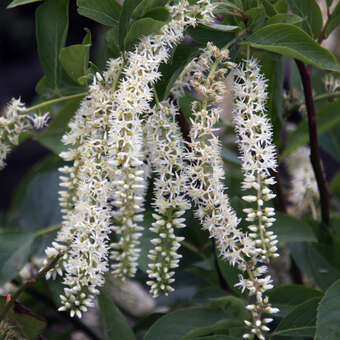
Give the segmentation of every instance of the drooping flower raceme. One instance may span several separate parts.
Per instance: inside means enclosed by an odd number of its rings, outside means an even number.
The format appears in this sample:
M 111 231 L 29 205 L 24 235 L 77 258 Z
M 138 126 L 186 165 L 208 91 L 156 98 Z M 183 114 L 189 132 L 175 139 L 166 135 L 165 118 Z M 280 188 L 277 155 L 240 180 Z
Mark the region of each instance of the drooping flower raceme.
M 228 197 L 224 192 L 225 188 L 223 184 L 224 172 L 219 139 L 214 135 L 214 127 L 219 118 L 220 110 L 215 104 L 223 95 L 224 88 L 223 81 L 232 65 L 228 60 L 228 53 L 219 50 L 209 43 L 201 56 L 197 60 L 196 70 L 190 83 L 193 87 L 204 96 L 202 101 L 193 102 L 190 136 L 191 141 L 187 144 L 188 150 L 186 158 L 189 164 L 187 168 L 188 176 L 190 181 L 188 189 L 188 193 L 198 207 L 196 214 L 201 221 L 203 227 L 215 239 L 220 255 L 234 265 L 243 262 L 243 253 L 252 256 L 253 245 L 237 227 L 239 222 L 237 217 L 230 205 Z
M 251 295 L 256 295 L 256 303 L 247 306 L 253 317 L 252 321 L 245 322 L 251 332 L 245 334 L 243 338 L 252 338 L 255 334 L 260 340 L 265 339 L 263 332 L 270 329 L 265 325 L 273 319 L 261 319 L 261 313 L 276 313 L 277 309 L 271 307 L 265 292 L 273 287 L 271 283 L 272 281 L 269 275 L 265 275 L 268 265 L 270 257 L 278 257 L 276 235 L 269 229 L 275 220 L 274 208 L 266 206 L 266 202 L 275 197 L 268 185 L 276 183 L 270 174 L 270 170 L 275 171 L 277 166 L 275 148 L 272 142 L 272 129 L 269 120 L 265 114 L 265 102 L 267 97 L 266 88 L 266 81 L 260 72 L 260 68 L 255 60 L 247 60 L 235 70 L 235 79 L 232 90 L 234 98 L 234 123 L 241 155 L 242 167 L 244 174 L 243 189 L 251 192 L 241 198 L 256 206 L 244 209 L 247 216 L 246 220 L 250 222 L 248 235 L 255 244 L 254 256 L 246 265 L 248 279 L 241 276 L 239 285 L 242 289 L 248 289 Z
M 272 128 L 268 118 L 265 116 L 265 104 L 267 96 L 266 89 L 267 85 L 258 65 L 255 60 L 248 60 L 235 71 L 235 80 L 232 90 L 234 98 L 234 120 L 235 128 L 238 140 L 238 144 L 241 155 L 242 167 L 244 173 L 243 190 L 255 190 L 255 194 L 246 195 L 242 198 L 248 202 L 254 202 L 257 207 L 244 209 L 247 214 L 247 222 L 253 222 L 249 226 L 250 233 L 249 236 L 255 240 L 257 247 L 257 252 L 261 255 L 263 262 L 268 262 L 271 256 L 277 256 L 276 237 L 271 231 L 267 230 L 275 220 L 273 207 L 265 207 L 265 203 L 275 197 L 269 186 L 275 183 L 274 179 L 270 174 L 270 170 L 276 170 L 277 165 L 275 147 L 272 141 Z
M 170 285 L 174 280 L 174 270 L 178 265 L 181 256 L 177 252 L 181 242 L 184 238 L 175 235 L 175 229 L 184 227 L 184 218 L 181 216 L 191 207 L 185 196 L 187 183 L 187 177 L 184 171 L 185 164 L 183 159 L 184 151 L 184 141 L 182 135 L 175 119 L 178 113 L 176 107 L 168 101 L 164 101 L 153 107 L 145 124 L 149 155 L 152 167 L 156 175 L 154 183 L 154 195 L 155 199 L 153 203 L 155 211 L 154 217 L 156 221 L 152 223 L 150 230 L 157 235 L 151 241 L 155 247 L 149 251 L 148 257 L 152 260 L 147 271 L 150 280 L 146 283 L 151 286 L 151 292 L 155 297 L 162 293 L 166 295 L 174 289 Z
M 317 215 L 315 203 L 319 198 L 319 193 L 313 169 L 310 160 L 310 148 L 306 146 L 302 146 L 296 150 L 287 158 L 286 163 L 291 179 L 290 200 L 294 208 L 298 214 L 303 213 L 309 206 L 311 209 L 314 217 Z
M 65 271 L 64 283 L 67 287 L 61 297 L 63 305 L 60 310 L 70 310 L 71 315 L 81 316 L 82 311 L 86 311 L 98 289 L 104 282 L 104 273 L 109 270 L 109 253 L 114 262 L 112 266 L 113 273 L 122 279 L 135 274 L 140 250 L 138 246 L 141 228 L 137 223 L 142 219 L 144 189 L 144 162 L 141 116 L 149 107 L 152 96 L 151 86 L 159 77 L 158 68 L 169 56 L 172 47 L 182 39 L 185 27 L 196 24 L 195 16 L 204 14 L 202 20 L 206 18 L 205 7 L 210 3 L 205 1 L 192 6 L 185 1 L 168 8 L 174 19 L 163 26 L 159 34 L 143 37 L 133 52 L 129 52 L 124 59 L 111 60 L 103 76 L 98 74 L 85 99 L 70 125 L 71 130 L 63 139 L 65 143 L 76 146 L 61 155 L 66 161 L 73 161 L 73 165 L 63 168 L 62 184 L 67 190 L 61 192 L 61 203 L 64 214 L 63 226 L 53 247 L 49 247 L 46 251 L 49 258 L 54 258 L 60 251 L 64 254 L 61 262 L 49 275 L 61 274 Z M 109 236 L 113 229 L 117 240 L 110 244 Z
M 0 116 L 0 170 L 5 166 L 5 160 L 12 147 L 18 144 L 20 135 L 25 132 L 30 130 L 39 129 L 43 128 L 47 123 L 49 119 L 49 114 L 47 113 L 43 115 L 36 115 L 38 114 L 30 115 L 24 111 L 27 110 L 25 106 L 20 99 L 12 99 L 8 105 L 5 109 L 3 115 Z

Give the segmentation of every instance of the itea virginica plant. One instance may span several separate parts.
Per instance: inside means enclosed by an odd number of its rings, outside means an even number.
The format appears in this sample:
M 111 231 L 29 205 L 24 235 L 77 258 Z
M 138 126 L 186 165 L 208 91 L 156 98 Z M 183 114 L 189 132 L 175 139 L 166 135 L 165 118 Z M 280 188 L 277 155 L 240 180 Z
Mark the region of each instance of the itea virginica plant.
M 64 209 L 64 223 L 55 243 L 46 252 L 50 259 L 55 257 L 57 253 L 62 252 L 63 258 L 54 269 L 49 272 L 47 276 L 64 275 L 65 292 L 61 297 L 63 306 L 59 309 L 70 311 L 71 315 L 80 315 L 90 306 L 95 295 L 99 293 L 98 287 L 104 285 L 104 275 L 109 269 L 109 258 L 113 259 L 112 273 L 121 279 L 134 276 L 140 251 L 139 243 L 142 227 L 138 224 L 142 219 L 145 185 L 144 176 L 143 131 L 140 116 L 149 109 L 149 103 L 152 99 L 152 85 L 160 76 L 158 69 L 159 65 L 168 59 L 172 48 L 183 38 L 184 29 L 197 23 L 211 20 L 213 7 L 208 1 L 200 1 L 191 6 L 188 2 L 183 1 L 168 8 L 173 19 L 161 28 L 160 33 L 143 37 L 133 52 L 129 52 L 123 59 L 109 61 L 107 70 L 102 77 L 99 73 L 90 87 L 88 96 L 84 101 L 70 126 L 71 130 L 63 139 L 65 143 L 77 146 L 60 155 L 66 160 L 73 161 L 73 167 L 64 167 L 61 171 L 67 175 L 62 177 L 63 184 L 68 190 L 61 192 L 61 202 Z M 109 234 L 115 232 L 116 241 L 109 240 Z

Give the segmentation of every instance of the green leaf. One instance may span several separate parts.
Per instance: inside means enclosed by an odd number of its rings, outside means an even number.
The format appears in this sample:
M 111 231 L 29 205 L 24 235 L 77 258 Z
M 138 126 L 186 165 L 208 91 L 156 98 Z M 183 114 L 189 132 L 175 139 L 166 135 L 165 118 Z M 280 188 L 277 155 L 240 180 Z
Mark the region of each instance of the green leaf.
M 139 4 L 141 0 L 124 0 L 123 5 L 120 17 L 119 24 L 119 39 L 120 47 L 123 51 L 124 47 L 124 42 L 125 38 L 130 26 L 130 20 L 133 12 L 137 5 Z
M 61 82 L 61 69 L 59 61 L 59 55 L 60 51 L 65 44 L 68 28 L 68 14 L 69 0 L 47 0 L 36 9 L 36 35 L 38 52 L 41 64 L 48 81 L 49 85 L 53 90 L 59 87 Z
M 64 164 L 59 157 L 51 156 L 34 166 L 22 181 L 15 194 L 14 201 L 16 205 L 12 205 L 11 212 L 15 220 L 23 230 L 30 231 L 36 231 L 60 223 L 61 217 L 58 200 L 59 182 L 59 176 L 60 174 L 57 169 Z
M 339 113 L 340 107 L 340 99 L 333 102 L 325 105 L 316 115 L 317 124 L 317 128 L 318 136 L 326 132 L 335 126 L 340 122 L 340 117 Z M 288 140 L 286 147 L 280 157 L 281 161 L 285 159 L 289 154 L 299 147 L 305 144 L 309 141 L 309 136 L 308 123 L 305 119 L 298 125 L 296 129 L 291 135 Z
M 322 297 L 314 297 L 299 305 L 295 308 L 283 319 L 275 330 L 275 335 L 287 336 L 304 337 L 313 337 L 315 332 L 315 326 L 317 307 Z
M 328 288 L 335 281 L 340 278 L 340 271 L 335 268 L 316 246 L 316 245 L 305 242 L 296 242 L 288 244 L 289 249 L 296 263 L 301 271 L 312 277 L 315 282 L 320 288 L 324 290 Z M 331 248 L 333 247 L 330 243 L 327 248 Z
M 36 340 L 41 338 L 40 336 L 42 332 L 43 332 L 47 325 L 46 320 L 37 315 L 33 313 L 23 305 L 21 303 L 15 302 L 14 306 L 8 311 L 7 317 L 12 325 L 14 326 L 15 330 L 19 332 L 25 339 L 30 340 Z M 3 308 L 6 303 L 6 297 L 0 295 L 0 312 Z
M 287 0 L 278 0 L 274 5 L 275 8 L 278 13 L 287 13 L 288 9 L 288 7 L 286 1 Z
M 210 308 L 196 307 L 198 308 L 190 308 L 179 310 L 169 313 L 157 320 L 145 335 L 144 340 L 169 340 L 180 339 L 190 331 L 197 328 L 212 325 L 218 321 L 225 318 L 225 314 L 221 311 Z
M 330 183 L 329 187 L 332 194 L 335 195 L 340 195 L 340 172 L 336 174 Z
M 13 8 L 15 7 L 24 5 L 37 2 L 41 1 L 43 0 L 13 0 L 7 7 L 8 9 Z
M 160 29 L 165 23 L 165 22 L 157 20 L 155 20 L 151 18 L 143 18 L 141 19 L 137 19 L 139 20 L 133 22 L 125 38 L 124 43 L 124 50 L 128 50 L 132 48 L 135 42 L 137 42 L 140 37 L 154 33 L 158 32 Z
M 61 49 L 59 57 L 61 63 L 67 75 L 75 82 L 83 85 L 79 79 L 87 73 L 89 61 L 89 56 L 90 48 L 91 44 L 75 44 Z
M 224 162 L 229 163 L 235 164 L 236 165 L 240 165 L 241 163 L 241 162 L 236 153 L 233 151 L 229 149 L 224 146 L 223 145 L 221 155 Z
M 275 8 L 270 2 L 271 1 L 266 0 L 262 0 L 262 3 L 267 15 L 267 16 L 271 17 L 276 15 L 277 13 L 276 9 Z
M 318 4 L 315 0 L 298 0 L 300 1 L 292 0 L 287 0 L 287 3 L 292 13 L 306 19 L 305 20 L 302 25 L 303 29 L 308 33 L 315 38 L 319 37 L 323 22 L 322 21 L 322 16 L 320 8 Z
M 106 31 L 104 38 L 105 44 L 109 51 L 111 57 L 115 58 L 119 57 L 119 56 L 121 52 L 119 42 L 119 29 L 118 25 L 113 27 Z
M 216 45 L 217 47 L 221 48 L 224 46 L 235 37 L 234 33 L 230 31 L 221 31 L 220 29 L 216 29 L 213 25 L 208 26 L 199 24 L 195 27 L 189 27 L 186 32 L 197 42 L 201 44 L 204 48 L 209 41 Z
M 340 297 L 340 279 L 327 289 L 327 290 L 318 307 L 317 311 L 316 334 L 314 340 L 338 340 L 340 337 L 340 317 L 339 313 Z
M 48 148 L 56 154 L 58 154 L 63 151 L 66 151 L 69 147 L 62 143 L 61 139 L 65 132 L 67 128 L 69 122 L 80 105 L 81 98 L 68 101 L 53 118 L 51 122 L 46 129 L 43 130 L 39 135 L 35 137 L 41 144 Z
M 166 0 L 142 0 L 136 7 L 133 11 L 132 13 L 132 17 L 133 19 L 137 19 L 145 16 L 146 13 L 150 10 L 156 7 L 161 7 L 165 5 L 168 1 Z
M 262 7 L 255 7 L 250 9 L 246 12 L 246 13 L 248 17 L 248 22 L 247 24 L 248 28 L 251 32 L 256 30 L 263 26 L 265 22 L 266 18 L 266 16 L 265 9 Z
M 278 14 L 272 17 L 267 20 L 266 25 L 276 24 L 279 23 L 283 23 L 290 24 L 294 25 L 302 22 L 303 20 L 302 18 L 294 14 L 284 13 L 280 13 L 282 14 Z
M 224 335 L 214 335 L 212 336 L 205 336 L 201 337 L 201 336 L 197 338 L 191 338 L 191 340 L 238 340 L 240 339 L 232 336 Z
M 115 26 L 119 21 L 121 10 L 121 6 L 118 1 L 114 0 L 99 0 L 101 1 L 93 0 L 77 0 L 78 12 L 80 15 L 84 16 L 104 25 L 109 26 Z
M 102 325 L 102 329 L 104 334 L 104 340 L 113 340 L 117 339 L 122 340 L 135 340 L 136 338 L 132 330 L 127 321 L 119 310 L 116 306 L 112 298 L 106 293 L 102 290 L 100 295 L 98 296 L 98 300 L 100 311 Z
M 259 61 L 261 65 L 261 70 L 264 75 L 267 80 L 268 78 L 267 86 L 268 98 L 266 104 L 267 110 L 268 108 L 267 114 L 269 117 L 273 127 L 273 136 L 274 142 L 279 148 L 281 137 L 282 122 L 283 95 L 283 83 L 284 79 L 283 68 L 283 61 L 281 56 L 275 54 L 262 51 L 257 51 L 253 54 Z
M 232 319 L 225 319 L 219 321 L 212 325 L 203 327 L 199 327 L 192 330 L 185 334 L 185 336 L 181 337 L 180 340 L 189 340 L 200 339 L 213 334 L 221 334 L 238 336 L 238 340 L 244 334 L 245 330 L 243 326 L 241 321 L 236 320 Z
M 225 313 L 230 316 L 242 322 L 245 320 L 247 320 L 251 319 L 251 314 L 246 308 L 244 301 L 239 298 L 229 295 L 231 296 L 225 296 L 211 299 L 210 304 L 212 308 L 221 309 Z
M 339 26 L 340 20 L 340 2 L 339 2 L 333 11 L 331 16 L 329 18 L 326 25 L 325 32 L 326 36 L 328 36 L 335 28 Z
M 250 44 L 251 47 L 262 49 L 280 54 L 286 56 L 298 59 L 306 63 L 322 69 L 330 70 L 340 72 L 340 67 L 337 62 L 335 57 L 327 50 L 321 47 L 307 34 L 299 28 L 293 25 L 287 24 L 273 24 L 264 27 L 253 33 L 245 43 Z
M 272 227 L 272 231 L 276 234 L 278 238 L 279 244 L 284 244 L 290 242 L 317 242 L 317 239 L 311 227 L 301 219 L 296 218 L 290 215 L 284 214 L 280 214 L 276 217 L 276 221 Z
M 151 18 L 165 23 L 170 21 L 171 19 L 171 17 L 168 10 L 166 8 L 162 7 L 156 7 L 146 12 L 144 17 L 147 18 Z
M 267 294 L 272 305 L 280 308 L 280 315 L 285 315 L 287 314 L 298 305 L 312 298 L 319 297 L 323 297 L 323 292 L 307 286 L 291 284 L 292 285 L 284 285 L 271 289 Z
M 229 289 L 233 291 L 235 295 L 240 296 L 242 296 L 241 290 L 238 288 L 234 286 L 238 283 L 239 283 L 239 276 L 241 273 L 237 268 L 236 266 L 231 266 L 228 262 L 224 260 L 219 256 L 217 258 L 219 268 L 222 275 L 225 281 L 227 282 Z
M 26 263 L 31 250 L 32 245 L 35 238 L 35 233 L 27 232 L 20 232 L 4 231 L 0 233 L 0 285 L 10 281 L 15 278 L 25 263 Z

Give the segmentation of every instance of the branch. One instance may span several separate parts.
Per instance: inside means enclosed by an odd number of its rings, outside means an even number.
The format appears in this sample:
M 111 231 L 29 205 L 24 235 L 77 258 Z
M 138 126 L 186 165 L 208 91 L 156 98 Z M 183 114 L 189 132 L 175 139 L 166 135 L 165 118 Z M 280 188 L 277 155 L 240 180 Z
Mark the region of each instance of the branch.
M 300 73 L 304 91 L 306 106 L 308 117 L 309 135 L 311 154 L 310 158 L 316 179 L 320 196 L 321 216 L 324 227 L 329 225 L 330 219 L 329 196 L 327 183 L 322 167 L 318 143 L 317 126 L 316 120 L 315 109 L 312 92 L 310 72 L 309 71 L 304 63 L 298 60 L 295 60 Z
M 57 307 L 52 299 L 47 295 L 37 290 L 33 287 L 28 287 L 26 291 L 27 293 L 36 298 L 47 306 L 50 307 L 53 311 L 55 313 L 62 319 L 70 323 L 75 327 L 73 328 L 80 330 L 93 340 L 100 340 L 100 338 L 86 325 L 76 318 L 71 318 L 69 314 L 70 313 L 57 311 L 58 307 Z
M 51 262 L 47 264 L 44 268 L 31 278 L 29 279 L 20 287 L 6 304 L 0 315 L 0 321 L 4 320 L 7 314 L 13 306 L 15 302 L 26 289 L 33 284 L 41 277 L 52 268 L 56 265 L 59 259 L 64 255 L 63 253 L 59 253 Z

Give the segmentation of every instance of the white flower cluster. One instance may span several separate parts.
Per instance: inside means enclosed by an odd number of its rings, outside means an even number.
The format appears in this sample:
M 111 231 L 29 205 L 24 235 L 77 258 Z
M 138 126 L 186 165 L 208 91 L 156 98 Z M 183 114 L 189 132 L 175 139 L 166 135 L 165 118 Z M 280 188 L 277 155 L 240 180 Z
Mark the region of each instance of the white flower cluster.
M 339 78 L 335 78 L 334 75 L 330 74 L 327 74 L 323 79 L 324 85 L 327 92 L 332 93 L 333 93 L 340 89 L 340 80 Z
M 279 311 L 269 305 L 268 297 L 264 296 L 265 292 L 273 287 L 271 283 L 272 281 L 269 275 L 263 277 L 268 268 L 263 263 L 269 263 L 270 257 L 278 257 L 276 235 L 269 229 L 275 220 L 275 212 L 273 207 L 265 207 L 265 203 L 276 196 L 268 186 L 276 183 L 270 174 L 270 170 L 275 171 L 277 166 L 275 147 L 272 142 L 272 130 L 270 122 L 265 113 L 265 102 L 267 97 L 266 88 L 266 81 L 261 73 L 257 60 L 246 60 L 235 72 L 235 79 L 232 90 L 234 98 L 234 121 L 242 163 L 242 167 L 244 174 L 243 189 L 251 192 L 242 197 L 246 202 L 253 203 L 254 207 L 243 209 L 247 216 L 246 220 L 250 223 L 248 236 L 253 240 L 255 247 L 252 261 L 253 269 L 250 270 L 247 264 L 248 278 L 240 280 L 239 286 L 243 289 L 248 289 L 250 295 L 256 295 L 256 304 L 247 306 L 253 316 L 253 322 L 247 321 L 246 325 L 250 328 L 250 333 L 245 334 L 244 338 L 252 338 L 255 334 L 260 340 L 265 338 L 262 332 L 269 330 L 265 324 L 268 320 L 260 320 L 262 312 L 273 313 Z
M 186 200 L 185 195 L 187 184 L 187 177 L 183 170 L 185 166 L 183 158 L 184 150 L 184 141 L 174 116 L 178 114 L 176 107 L 168 101 L 163 101 L 153 108 L 149 117 L 146 122 L 146 131 L 149 154 L 152 167 L 157 176 L 154 182 L 154 195 L 155 199 L 153 205 L 156 213 L 152 215 L 156 221 L 152 223 L 151 230 L 158 236 L 151 240 L 152 244 L 156 246 L 149 251 L 148 257 L 153 261 L 149 265 L 148 273 L 150 280 L 146 283 L 151 286 L 151 293 L 155 297 L 162 293 L 166 295 L 174 289 L 170 286 L 174 279 L 174 270 L 178 265 L 181 256 L 177 252 L 181 242 L 184 238 L 175 235 L 175 229 L 181 228 L 185 227 L 184 220 L 181 216 L 190 208 L 190 203 Z
M 122 279 L 133 276 L 137 269 L 137 262 L 140 252 L 139 243 L 142 227 L 138 225 L 142 218 L 145 183 L 143 133 L 141 115 L 149 109 L 149 103 L 152 99 L 152 85 L 160 76 L 158 69 L 159 65 L 167 60 L 173 47 L 183 38 L 184 29 L 189 25 L 195 25 L 197 21 L 195 17 L 199 14 L 203 21 L 210 12 L 205 13 L 206 0 L 191 7 L 186 0 L 168 8 L 174 19 L 161 28 L 160 33 L 142 38 L 133 52 L 129 52 L 123 59 L 111 60 L 104 75 L 97 74 L 87 96 L 70 125 L 70 132 L 63 137 L 64 143 L 73 145 L 71 149 L 61 154 L 65 161 L 73 161 L 73 165 L 60 169 L 66 176 L 61 177 L 61 185 L 67 189 L 60 192 L 60 200 L 64 215 L 63 225 L 55 243 L 45 251 L 49 259 L 55 258 L 60 252 L 64 255 L 58 265 L 47 276 L 64 275 L 65 292 L 61 298 L 63 306 L 59 310 L 69 310 L 71 314 L 79 316 L 91 305 L 95 294 L 99 293 L 97 287 L 104 285 L 104 275 L 109 269 L 109 258 L 113 259 L 112 270 L 113 274 Z M 115 230 L 115 240 L 111 242 L 108 235 Z
M 30 130 L 36 129 L 38 130 L 44 127 L 47 123 L 49 119 L 49 114 L 39 115 L 36 114 L 32 116 L 24 112 L 27 110 L 25 106 L 20 99 L 12 99 L 8 105 L 5 109 L 4 113 L 0 117 L 0 170 L 5 166 L 5 160 L 12 147 L 19 143 L 19 138 L 21 134 Z
M 221 51 L 209 43 L 203 54 L 198 58 L 193 77 L 190 83 L 196 90 L 204 95 L 202 102 L 197 101 L 193 102 L 190 136 L 191 141 L 187 144 L 188 152 L 186 157 L 189 164 L 187 171 L 190 182 L 188 192 L 198 208 L 196 214 L 201 221 L 204 229 L 209 231 L 210 235 L 215 238 L 217 247 L 222 257 L 234 265 L 243 261 L 243 255 L 251 256 L 252 246 L 246 243 L 247 239 L 243 233 L 237 227 L 239 221 L 235 213 L 230 206 L 228 196 L 224 193 L 225 189 L 223 184 L 224 174 L 223 163 L 221 157 L 221 148 L 219 140 L 214 134 L 214 127 L 219 118 L 220 109 L 214 105 L 223 93 L 224 89 L 223 81 L 228 72 L 231 65 L 228 59 L 228 53 Z
M 270 174 L 270 170 L 275 171 L 277 166 L 275 147 L 272 141 L 272 128 L 270 122 L 265 113 L 265 103 L 267 98 L 266 87 L 266 81 L 260 72 L 260 68 L 256 60 L 248 60 L 235 71 L 235 80 L 232 91 L 234 98 L 234 122 L 238 140 L 244 174 L 243 190 L 254 190 L 255 194 L 246 195 L 242 198 L 248 202 L 255 202 L 256 208 L 248 208 L 244 210 L 247 214 L 247 221 L 252 222 L 249 226 L 250 234 L 248 235 L 256 241 L 257 251 L 261 256 L 263 261 L 268 263 L 271 256 L 278 257 L 276 244 L 277 244 L 276 236 L 272 232 L 267 230 L 275 220 L 274 216 L 275 214 L 273 207 L 265 207 L 264 203 L 275 197 L 271 190 L 268 186 L 276 183 Z
M 310 148 L 306 146 L 302 146 L 296 150 L 287 158 L 286 163 L 291 179 L 290 201 L 297 213 L 303 213 L 310 206 L 314 217 L 317 214 L 315 204 L 319 198 L 319 193 L 313 169 L 310 160 Z

